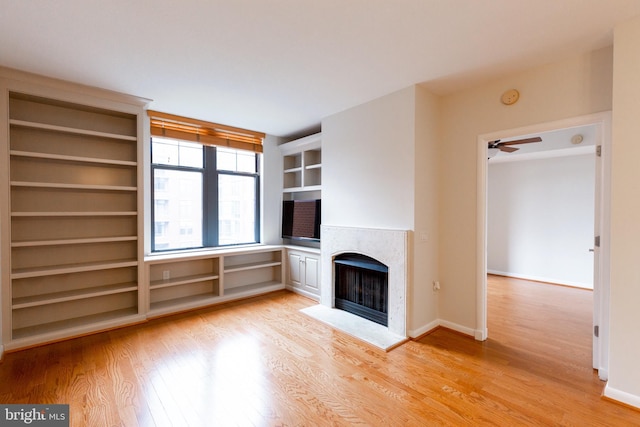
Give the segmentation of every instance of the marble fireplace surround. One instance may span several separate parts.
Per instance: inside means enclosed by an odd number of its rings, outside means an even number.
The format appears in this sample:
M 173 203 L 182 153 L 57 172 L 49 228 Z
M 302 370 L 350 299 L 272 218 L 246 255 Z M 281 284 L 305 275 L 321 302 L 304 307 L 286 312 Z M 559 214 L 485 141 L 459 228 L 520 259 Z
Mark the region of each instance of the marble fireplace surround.
M 320 288 L 321 294 L 319 306 L 309 307 L 305 313 L 361 339 L 384 349 L 388 350 L 407 340 L 408 241 L 409 231 L 402 230 L 328 226 L 322 225 L 321 230 L 321 279 Z M 336 256 L 343 253 L 356 253 L 369 256 L 385 264 L 388 268 L 388 326 L 386 327 L 338 309 L 334 309 L 334 270 L 333 261 Z

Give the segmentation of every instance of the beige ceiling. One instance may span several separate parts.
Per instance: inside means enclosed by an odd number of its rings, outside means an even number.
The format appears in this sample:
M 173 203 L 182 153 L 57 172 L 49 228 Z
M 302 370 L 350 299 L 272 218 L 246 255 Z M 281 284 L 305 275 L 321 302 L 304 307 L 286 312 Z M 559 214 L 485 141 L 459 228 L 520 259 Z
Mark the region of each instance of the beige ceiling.
M 285 136 L 318 127 L 321 118 L 414 84 L 423 83 L 436 94 L 445 94 L 511 73 L 610 45 L 614 25 L 640 14 L 640 0 L 196 0 L 0 0 L 0 65 L 154 99 L 149 108 Z

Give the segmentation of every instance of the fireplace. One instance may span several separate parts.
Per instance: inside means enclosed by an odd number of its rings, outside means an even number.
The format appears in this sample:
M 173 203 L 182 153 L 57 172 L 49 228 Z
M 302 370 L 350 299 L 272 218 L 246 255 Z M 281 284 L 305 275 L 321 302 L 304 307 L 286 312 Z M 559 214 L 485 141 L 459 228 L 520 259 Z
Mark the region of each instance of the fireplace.
M 390 341 L 396 341 L 397 337 L 403 338 L 407 336 L 407 313 L 408 267 L 409 263 L 408 256 L 409 232 L 405 230 L 381 229 L 345 227 L 322 225 L 321 266 L 321 287 L 320 305 L 339 313 L 350 316 L 376 327 L 376 331 L 382 329 L 389 333 Z M 388 268 L 387 279 L 386 305 L 387 319 L 386 327 L 376 322 L 359 317 L 345 311 L 336 309 L 336 293 L 335 280 L 336 276 L 334 260 L 343 254 L 362 254 L 375 260 Z M 359 324 L 350 332 L 355 336 L 360 336 L 366 340 L 370 339 L 364 337 L 366 328 Z M 385 335 L 374 332 L 380 336 Z
M 349 312 L 384 326 L 388 326 L 388 267 L 375 259 L 367 256 L 355 253 L 347 253 L 336 256 L 334 260 L 335 272 L 335 308 Z

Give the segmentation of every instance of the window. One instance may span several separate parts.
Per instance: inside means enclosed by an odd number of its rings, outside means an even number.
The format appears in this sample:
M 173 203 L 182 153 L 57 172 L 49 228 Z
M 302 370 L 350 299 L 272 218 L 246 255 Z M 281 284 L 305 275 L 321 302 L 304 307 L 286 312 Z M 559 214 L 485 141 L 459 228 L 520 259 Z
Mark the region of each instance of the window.
M 259 154 L 253 152 L 213 146 L 207 146 L 196 143 L 162 138 L 153 136 L 151 145 L 152 155 L 153 205 L 152 218 L 153 222 L 152 251 L 163 251 L 255 243 L 259 241 Z

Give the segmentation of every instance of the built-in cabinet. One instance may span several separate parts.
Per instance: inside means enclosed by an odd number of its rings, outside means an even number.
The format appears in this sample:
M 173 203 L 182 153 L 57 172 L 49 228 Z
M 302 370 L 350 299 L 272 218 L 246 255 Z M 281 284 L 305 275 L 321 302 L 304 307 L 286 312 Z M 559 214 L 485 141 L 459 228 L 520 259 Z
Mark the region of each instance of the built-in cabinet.
M 284 289 L 284 275 L 283 248 L 279 246 L 256 246 L 242 248 L 168 255 L 155 255 L 147 257 L 145 263 L 148 270 L 150 302 L 148 314 L 152 317 L 191 309 L 274 291 Z
M 308 200 L 321 199 L 322 177 L 322 160 L 321 133 L 319 133 L 282 144 L 280 148 L 283 158 L 283 200 Z M 296 240 L 286 241 L 287 261 L 287 272 L 286 283 L 287 289 L 314 299 L 318 300 L 320 296 L 320 255 L 319 242 L 308 242 L 298 245 Z
M 313 248 L 307 248 L 295 246 L 287 246 L 287 289 L 314 299 L 319 301 L 320 293 L 320 250 Z
M 48 97 L 20 90 L 8 88 L 5 93 L 8 109 L 5 116 L 8 139 L 1 138 L 7 156 L 3 161 L 7 186 L 3 190 L 3 261 L 2 284 L 3 340 L 7 349 L 20 347 L 138 321 L 142 318 L 139 286 L 142 275 L 139 262 L 140 249 L 139 218 L 139 160 L 140 120 L 144 102 L 135 105 L 91 98 L 91 105 L 78 102 L 79 96 L 62 91 L 48 91 Z

